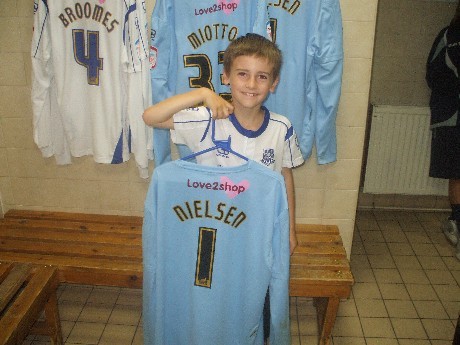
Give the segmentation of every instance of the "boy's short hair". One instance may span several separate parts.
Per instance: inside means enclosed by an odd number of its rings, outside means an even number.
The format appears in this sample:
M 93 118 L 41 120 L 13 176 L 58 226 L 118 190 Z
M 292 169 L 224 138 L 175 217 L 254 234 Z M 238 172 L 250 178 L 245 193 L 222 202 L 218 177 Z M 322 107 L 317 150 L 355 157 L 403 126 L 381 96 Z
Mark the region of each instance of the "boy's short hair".
M 239 37 L 230 43 L 224 53 L 224 57 L 223 61 L 224 67 L 224 71 L 230 72 L 232 63 L 238 56 L 254 56 L 267 59 L 269 63 L 273 64 L 273 80 L 276 80 L 279 76 L 282 63 L 282 55 L 281 51 L 277 46 L 277 45 L 268 39 L 260 35 L 252 33 L 247 34 Z

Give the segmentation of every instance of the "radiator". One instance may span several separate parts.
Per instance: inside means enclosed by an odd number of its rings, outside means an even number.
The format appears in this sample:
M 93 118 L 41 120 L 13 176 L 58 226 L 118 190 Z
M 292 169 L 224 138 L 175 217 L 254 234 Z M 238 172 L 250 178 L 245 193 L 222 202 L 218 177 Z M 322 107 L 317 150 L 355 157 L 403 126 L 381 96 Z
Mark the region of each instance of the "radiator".
M 365 172 L 363 193 L 380 194 L 436 195 L 447 195 L 448 184 L 447 180 L 428 177 L 429 172 L 431 133 L 429 128 L 430 114 L 428 107 L 397 106 L 373 106 L 369 143 L 368 155 Z

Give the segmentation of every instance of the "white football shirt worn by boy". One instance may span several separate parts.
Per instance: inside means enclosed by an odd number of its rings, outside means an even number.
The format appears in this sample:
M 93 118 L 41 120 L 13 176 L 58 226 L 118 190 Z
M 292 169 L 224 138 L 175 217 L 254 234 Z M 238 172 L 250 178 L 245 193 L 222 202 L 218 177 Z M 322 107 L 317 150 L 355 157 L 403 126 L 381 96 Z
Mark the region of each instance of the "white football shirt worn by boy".
M 214 140 L 230 140 L 230 146 L 232 150 L 263 165 L 272 170 L 279 172 L 285 167 L 291 168 L 301 165 L 304 161 L 299 149 L 295 132 L 289 121 L 286 117 L 270 112 L 264 107 L 264 119 L 260 128 L 255 131 L 244 129 L 233 114 L 226 119 L 211 121 L 211 112 L 204 107 L 186 109 L 174 115 L 174 130 L 170 131 L 173 142 L 186 145 L 194 152 L 198 152 L 214 146 L 213 140 L 212 122 L 214 122 L 215 129 Z M 196 156 L 198 164 L 217 166 L 231 166 L 243 164 L 245 160 L 225 150 L 215 150 Z

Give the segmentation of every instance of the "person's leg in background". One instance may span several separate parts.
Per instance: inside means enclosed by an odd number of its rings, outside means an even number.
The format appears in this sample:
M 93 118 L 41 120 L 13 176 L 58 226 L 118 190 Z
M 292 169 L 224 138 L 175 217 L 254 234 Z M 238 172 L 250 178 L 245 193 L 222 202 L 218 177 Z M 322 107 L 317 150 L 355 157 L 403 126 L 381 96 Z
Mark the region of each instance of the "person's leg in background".
M 452 211 L 451 215 L 448 220 L 447 227 L 447 234 L 445 230 L 446 237 L 453 243 L 457 244 L 456 251 L 456 256 L 460 261 L 460 243 L 459 239 L 460 235 L 458 228 L 460 224 L 460 179 L 449 179 L 449 201 L 451 205 Z M 452 241 L 450 237 L 455 236 L 457 239 Z
M 448 193 L 452 211 L 451 214 L 447 220 L 443 225 L 443 231 L 446 237 L 452 245 L 457 245 L 457 255 L 459 255 L 460 244 L 459 240 L 460 234 L 458 228 L 459 223 L 460 225 L 460 179 L 449 179 L 449 186 Z
M 459 235 L 458 224 L 460 224 L 460 179 L 449 179 L 449 190 L 448 188 L 449 201 L 451 205 L 452 212 L 448 219 L 443 226 L 443 231 L 447 239 L 454 245 L 459 244 Z

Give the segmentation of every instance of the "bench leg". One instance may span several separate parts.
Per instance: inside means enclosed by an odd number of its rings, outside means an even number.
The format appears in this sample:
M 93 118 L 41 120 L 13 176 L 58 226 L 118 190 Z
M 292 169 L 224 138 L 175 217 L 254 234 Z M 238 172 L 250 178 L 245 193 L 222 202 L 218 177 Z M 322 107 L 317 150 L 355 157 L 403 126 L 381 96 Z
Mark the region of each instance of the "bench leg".
M 337 313 L 340 300 L 338 297 L 334 297 L 326 298 L 320 297 L 322 298 L 314 298 L 314 304 L 316 308 L 317 312 L 318 325 L 319 331 L 319 345 L 329 345 L 332 331 L 335 321 Z
M 58 305 L 56 293 L 54 291 L 51 295 L 45 306 L 45 320 L 48 329 L 50 333 L 49 335 L 51 339 L 51 345 L 60 345 L 64 344 L 62 336 L 61 325 L 59 315 Z

